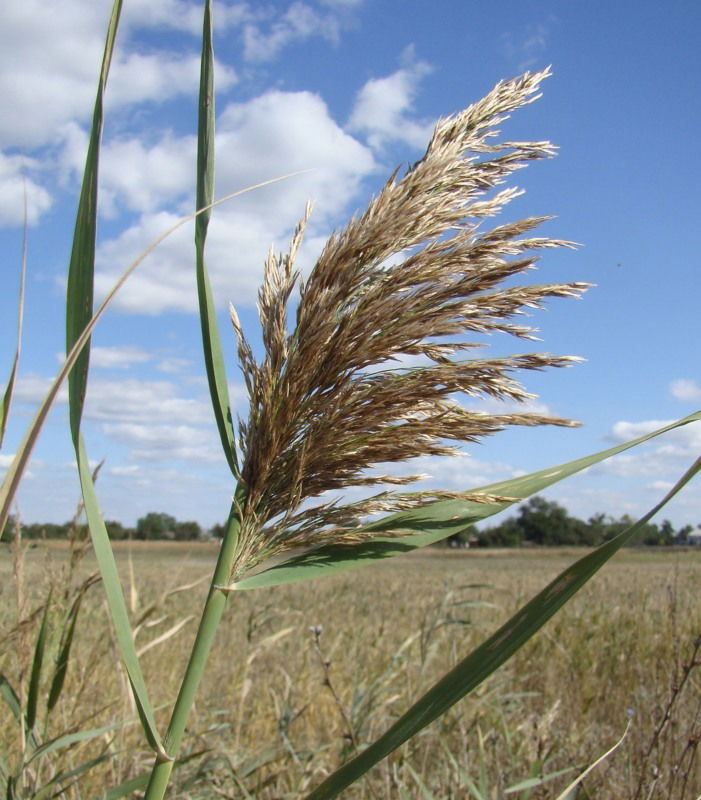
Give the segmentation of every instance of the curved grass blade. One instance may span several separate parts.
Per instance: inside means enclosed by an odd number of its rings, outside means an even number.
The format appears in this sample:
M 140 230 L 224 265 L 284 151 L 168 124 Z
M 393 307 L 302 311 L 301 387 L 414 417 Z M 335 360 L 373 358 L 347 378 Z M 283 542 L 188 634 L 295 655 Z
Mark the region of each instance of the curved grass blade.
M 98 176 L 100 143 L 103 125 L 103 98 L 112 57 L 122 4 L 122 0 L 114 0 L 108 28 L 94 109 L 87 155 L 78 207 L 67 282 L 66 329 L 66 350 L 69 352 L 93 316 L 95 243 L 96 241 Z M 71 430 L 76 448 L 86 390 L 89 361 L 89 342 L 76 359 L 75 365 L 69 376 L 70 416 Z
M 573 792 L 590 772 L 594 770 L 597 766 L 605 760 L 622 744 L 626 737 L 631 726 L 631 720 L 629 720 L 623 733 L 617 742 L 592 763 L 559 794 L 556 800 L 566 800 L 570 797 L 577 797 Z
M 6 388 L 0 400 L 0 448 L 1 450 L 5 434 L 20 359 L 22 338 L 26 274 L 27 250 L 27 194 L 25 181 L 24 186 L 24 218 L 20 281 L 18 304 L 17 339 L 14 357 L 10 374 Z
M 67 789 L 78 781 L 74 781 L 68 786 L 62 786 L 59 790 L 57 787 L 69 780 L 78 776 L 112 757 L 106 753 L 90 760 L 67 772 L 54 777 L 43 786 L 40 790 L 33 794 L 31 800 L 45 800 L 51 797 L 58 797 L 65 796 Z
M 145 788 L 149 779 L 149 774 L 146 773 L 138 777 L 127 781 L 118 786 L 108 790 L 99 796 L 99 800 L 117 800 L 130 795 L 137 791 Z
M 102 578 L 108 605 L 114 626 L 117 641 L 146 737 L 150 746 L 159 753 L 163 754 L 163 749 L 137 655 L 127 609 L 113 553 L 106 528 L 100 512 L 82 434 L 78 435 L 78 469 L 86 516 L 91 534 L 94 552 Z
M 504 510 L 514 503 L 586 468 L 657 436 L 689 423 L 701 420 L 701 410 L 671 424 L 629 442 L 570 462 L 513 479 L 478 488 L 472 492 L 505 496 L 515 499 L 506 502 L 494 503 L 481 503 L 458 500 L 437 501 L 415 510 L 393 514 L 359 529 L 364 532 L 377 532 L 377 538 L 354 546 L 332 546 L 319 548 L 239 580 L 229 588 L 236 590 L 247 590 L 322 577 L 349 569 L 364 566 L 376 560 L 406 553 L 414 549 L 426 546 L 458 533 L 477 522 Z M 390 530 L 414 531 L 407 536 L 389 538 L 381 535 Z
M 544 589 L 523 607 L 494 634 L 449 672 L 425 694 L 384 734 L 360 754 L 339 769 L 307 796 L 307 800 L 330 800 L 365 774 L 368 770 L 425 727 L 443 714 L 503 664 L 524 644 L 629 540 L 673 497 L 701 470 L 700 457 L 661 501 L 638 521 L 616 537 L 580 559 L 560 574 Z
M 236 454 L 233 420 L 223 356 L 214 303 L 204 256 L 204 251 L 214 192 L 215 100 L 214 91 L 211 1 L 205 3 L 200 79 L 198 137 L 196 207 L 203 210 L 195 219 L 196 274 L 200 319 L 205 363 L 213 409 L 226 459 L 233 474 L 238 478 L 239 472 Z
M 56 660 L 47 703 L 47 712 L 50 713 L 56 705 L 62 691 L 65 679 L 78 616 L 83 597 L 88 588 L 95 582 L 97 576 L 91 576 L 80 587 L 77 595 L 63 621 L 59 645 L 59 651 Z
M 21 714 L 21 704 L 18 696 L 7 679 L 6 676 L 0 673 L 0 695 L 5 701 L 11 712 L 16 719 L 19 719 Z
M 108 535 L 98 504 L 86 449 L 80 428 L 87 386 L 90 344 L 89 338 L 77 358 L 68 378 L 70 427 L 75 450 L 85 511 L 95 553 L 103 580 L 110 612 L 115 628 L 117 640 L 128 675 L 146 737 L 151 747 L 160 752 L 162 748 L 153 713 L 136 653 L 125 601 Z M 69 354 L 93 318 L 94 269 L 97 217 L 97 200 L 100 142 L 103 128 L 103 97 L 110 66 L 122 4 L 121 0 L 114 0 L 107 33 L 76 220 L 68 276 L 66 302 L 66 349 Z
M 27 696 L 27 708 L 26 713 L 27 733 L 30 734 L 33 730 L 36 720 L 42 668 L 46 642 L 48 614 L 51 602 L 51 596 L 50 593 L 45 605 L 39 630 L 36 641 Z

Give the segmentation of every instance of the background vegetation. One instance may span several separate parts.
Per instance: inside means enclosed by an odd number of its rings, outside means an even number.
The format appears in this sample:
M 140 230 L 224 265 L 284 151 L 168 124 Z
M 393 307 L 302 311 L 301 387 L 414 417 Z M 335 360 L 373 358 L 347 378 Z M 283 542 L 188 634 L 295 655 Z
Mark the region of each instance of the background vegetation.
M 583 546 L 594 547 L 611 540 L 635 523 L 628 514 L 616 519 L 603 514 L 596 514 L 586 521 L 570 515 L 565 508 L 554 502 L 535 496 L 522 505 L 515 516 L 510 516 L 496 525 L 481 528 L 471 527 L 436 546 L 516 547 L 528 545 L 563 546 Z M 151 512 L 138 519 L 135 527 L 128 527 L 115 520 L 106 520 L 105 524 L 111 540 L 153 540 L 193 541 L 212 538 L 222 539 L 225 525 L 219 524 L 208 530 L 203 529 L 196 521 L 179 521 L 166 512 Z M 693 546 L 699 543 L 693 527 L 689 525 L 676 529 L 668 519 L 658 523 L 648 522 L 627 546 Z M 23 538 L 34 540 L 41 539 L 69 539 L 75 526 L 74 520 L 62 524 L 44 523 L 21 524 Z M 15 520 L 10 516 L 3 538 L 7 542 L 14 536 Z M 80 535 L 87 536 L 87 528 L 80 527 Z
M 236 614 L 226 615 L 189 728 L 185 758 L 200 753 L 174 773 L 171 798 L 297 798 L 385 728 L 468 649 L 474 646 L 573 559 L 567 550 L 538 549 L 518 551 L 419 551 L 392 564 L 381 563 L 366 571 L 360 583 L 355 574 L 240 595 Z M 586 778 L 579 798 L 620 800 L 696 798 L 701 790 L 701 769 L 697 751 L 701 725 L 698 654 L 693 648 L 701 633 L 701 608 L 698 603 L 701 552 L 629 551 L 620 554 L 535 639 L 469 697 L 343 794 L 349 798 L 555 798 L 573 777 L 615 743 L 631 721 L 630 731 L 618 750 Z M 49 733 L 63 731 L 63 725 L 111 729 L 42 765 L 43 775 L 100 757 L 106 758 L 63 796 L 97 798 L 104 789 L 143 773 L 152 757 L 141 736 L 99 587 L 87 590 L 63 692 Z M 206 577 L 215 557 L 215 544 L 136 543 L 115 545 L 137 643 L 156 706 L 172 703 L 189 649 L 193 608 L 205 591 L 204 581 L 188 591 L 176 590 Z M 28 675 L 43 603 L 52 586 L 58 618 L 70 562 L 68 548 L 55 542 L 26 552 L 26 594 L 18 620 L 17 599 L 9 590 L 14 562 L 5 548 L 0 554 L 0 584 L 5 588 L 0 630 L 0 672 Z M 6 705 L 0 704 L 0 751 L 11 755 L 18 744 Z M 88 554 L 81 558 L 71 580 L 76 587 L 95 571 L 95 560 Z M 505 792 L 531 778 L 531 788 Z M 540 779 L 566 771 L 539 785 Z

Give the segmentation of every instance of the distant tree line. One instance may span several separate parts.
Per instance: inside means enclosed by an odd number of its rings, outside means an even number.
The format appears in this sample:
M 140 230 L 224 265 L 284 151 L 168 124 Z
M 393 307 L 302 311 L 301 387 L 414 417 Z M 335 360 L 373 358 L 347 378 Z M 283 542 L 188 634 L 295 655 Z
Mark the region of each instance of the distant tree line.
M 179 521 L 170 514 L 159 512 L 151 512 L 137 520 L 136 527 L 128 527 L 116 520 L 106 520 L 105 524 L 109 537 L 114 540 L 160 540 L 191 541 L 205 538 L 206 533 L 196 521 Z M 45 539 L 66 539 L 76 535 L 81 536 L 87 534 L 86 526 L 69 522 L 61 524 L 49 523 L 21 523 L 21 536 L 27 540 Z M 5 527 L 3 539 L 8 540 L 14 537 L 16 523 L 11 516 Z
M 508 518 L 499 524 L 478 530 L 474 528 L 460 534 L 454 544 L 465 544 L 469 542 L 470 546 L 489 547 L 552 546 L 597 546 L 613 538 L 636 521 L 627 514 L 616 520 L 603 514 L 596 514 L 585 521 L 570 515 L 564 507 L 536 495 L 520 507 L 517 515 Z M 658 523 L 647 523 L 630 543 L 631 545 L 660 546 L 687 545 L 692 543 L 690 536 L 695 529 L 690 524 L 677 530 L 668 519 Z
M 535 496 L 521 506 L 516 516 L 509 517 L 498 525 L 481 529 L 470 528 L 447 541 L 449 545 L 466 545 L 482 547 L 557 546 L 597 546 L 611 539 L 636 521 L 626 515 L 617 520 L 599 513 L 584 521 L 572 516 L 557 503 Z M 136 527 L 128 527 L 115 520 L 108 520 L 104 523 L 112 540 L 159 540 L 190 541 L 208 538 L 223 538 L 224 525 L 218 524 L 205 531 L 196 521 L 178 521 L 172 515 L 161 512 L 151 512 L 137 520 Z M 677 530 L 667 519 L 658 524 L 647 523 L 630 544 L 652 546 L 688 545 L 692 543 L 693 526 L 689 525 Z M 88 534 L 84 527 L 68 522 L 63 524 L 45 523 L 21 523 L 22 537 L 29 540 L 44 539 L 67 539 L 74 535 L 83 536 Z M 3 540 L 8 541 L 14 537 L 15 521 L 10 516 L 3 535 Z

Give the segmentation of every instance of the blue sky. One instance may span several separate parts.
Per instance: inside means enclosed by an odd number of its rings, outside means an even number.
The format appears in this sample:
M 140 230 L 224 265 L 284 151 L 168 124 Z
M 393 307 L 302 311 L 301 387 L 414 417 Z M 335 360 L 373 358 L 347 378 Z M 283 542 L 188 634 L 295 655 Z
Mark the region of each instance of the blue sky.
M 328 234 L 364 206 L 395 166 L 420 158 L 436 120 L 481 98 L 498 80 L 553 64 L 541 99 L 500 126 L 506 139 L 548 139 L 560 147 L 559 157 L 518 172 L 515 183 L 527 191 L 510 206 L 512 216 L 555 214 L 542 233 L 583 243 L 577 251 L 546 251 L 534 280 L 549 282 L 580 280 L 597 284 L 581 301 L 561 300 L 533 316 L 546 350 L 587 359 L 572 369 L 524 376 L 525 385 L 540 396 L 535 408 L 578 419 L 582 428 L 511 430 L 466 449 L 470 457 L 414 465 L 433 476 L 426 486 L 464 489 L 556 464 L 611 445 L 701 408 L 701 380 L 698 341 L 701 92 L 701 7 L 695 2 L 622 1 L 599 5 L 576 0 L 489 3 L 346 0 L 252 3 L 227 1 L 216 3 L 218 195 L 300 169 L 311 171 L 232 201 L 215 211 L 207 259 L 219 307 L 233 398 L 241 414 L 246 407 L 225 307 L 232 299 L 248 332 L 255 331 L 255 294 L 268 247 L 283 248 L 308 199 L 315 205 L 300 261 L 308 270 Z M 22 230 L 22 173 L 26 176 L 30 227 L 24 349 L 15 405 L 0 462 L 4 471 L 58 363 L 64 335 L 63 287 L 86 138 L 110 4 L 107 0 L 6 0 L 0 13 L 0 231 L 2 270 L 0 367 L 7 375 L 13 350 Z M 97 484 L 104 514 L 130 524 L 151 509 L 209 525 L 225 517 L 233 487 L 211 422 L 195 310 L 192 228 L 186 228 L 166 242 L 132 277 L 95 334 L 85 432 L 91 458 L 106 461 Z M 126 0 L 108 92 L 102 171 L 97 288 L 103 293 L 140 250 L 193 205 L 200 3 L 188 0 Z M 548 491 L 576 515 L 646 512 L 700 452 L 701 426 L 696 423 Z M 49 419 L 18 497 L 23 519 L 62 521 L 71 516 L 79 493 L 62 399 Z M 701 489 L 693 485 L 663 513 L 677 525 L 701 523 Z M 495 347 L 520 352 L 519 343 L 496 342 Z

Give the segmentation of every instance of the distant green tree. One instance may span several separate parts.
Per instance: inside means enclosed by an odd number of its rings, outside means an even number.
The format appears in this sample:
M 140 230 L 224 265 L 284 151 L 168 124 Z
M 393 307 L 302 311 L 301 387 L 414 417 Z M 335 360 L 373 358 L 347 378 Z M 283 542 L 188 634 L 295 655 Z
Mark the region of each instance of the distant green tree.
M 202 534 L 201 528 L 197 522 L 193 521 L 187 521 L 183 522 L 177 522 L 173 530 L 175 535 L 175 539 L 180 541 L 195 540 L 201 538 Z
M 225 526 L 221 523 L 217 523 L 211 527 L 209 532 L 212 537 L 218 539 L 223 539 L 225 531 Z
M 522 545 L 523 541 L 523 530 L 515 518 L 508 518 L 499 525 L 488 528 L 479 532 L 478 537 L 478 546 L 483 547 L 518 547 Z
M 174 538 L 177 525 L 176 519 L 172 516 L 166 513 L 160 512 L 150 512 L 143 517 L 137 520 L 136 531 L 135 538 L 143 540 L 152 540 Z
M 9 515 L 4 528 L 2 532 L 2 541 L 8 542 L 14 539 L 16 530 L 16 521 L 14 515 Z
M 517 521 L 523 532 L 523 540 L 541 545 L 575 545 L 582 544 L 586 538 L 584 534 L 586 523 L 569 515 L 565 508 L 554 502 L 548 501 L 541 497 L 537 496 L 530 499 L 525 505 L 520 508 Z
M 125 540 L 134 537 L 135 533 L 134 529 L 123 526 L 121 522 L 114 520 L 106 520 L 105 523 L 109 538 L 113 540 Z

